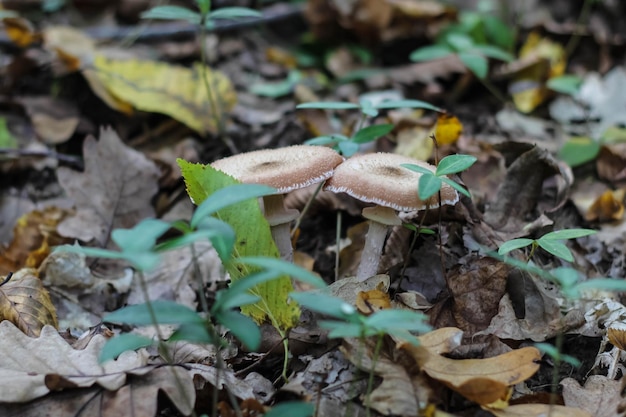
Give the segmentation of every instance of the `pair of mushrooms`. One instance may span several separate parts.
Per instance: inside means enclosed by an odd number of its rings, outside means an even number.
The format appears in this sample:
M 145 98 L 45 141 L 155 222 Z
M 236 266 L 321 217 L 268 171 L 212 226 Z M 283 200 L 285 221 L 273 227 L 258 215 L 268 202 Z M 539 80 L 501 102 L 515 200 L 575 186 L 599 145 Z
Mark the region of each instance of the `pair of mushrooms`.
M 284 208 L 283 197 L 288 192 L 325 181 L 325 189 L 337 193 L 346 193 L 355 198 L 376 205 L 363 209 L 362 215 L 371 222 L 356 277 L 361 281 L 376 275 L 388 227 L 402 224 L 395 211 L 417 211 L 440 206 L 436 195 L 426 201 L 420 200 L 417 194 L 417 185 L 421 174 L 402 168 L 400 164 L 417 164 L 433 171 L 435 167 L 421 161 L 395 154 L 379 153 L 354 156 L 347 160 L 330 148 L 307 145 L 296 145 L 284 148 L 254 151 L 225 158 L 210 165 L 244 183 L 262 184 L 277 188 L 277 194 L 264 197 L 263 202 L 265 216 L 271 227 L 272 235 L 283 259 L 293 261 L 293 251 L 290 238 L 290 223 L 299 216 L 298 210 Z M 441 191 L 441 205 L 454 205 L 459 199 L 457 192 L 444 182 Z

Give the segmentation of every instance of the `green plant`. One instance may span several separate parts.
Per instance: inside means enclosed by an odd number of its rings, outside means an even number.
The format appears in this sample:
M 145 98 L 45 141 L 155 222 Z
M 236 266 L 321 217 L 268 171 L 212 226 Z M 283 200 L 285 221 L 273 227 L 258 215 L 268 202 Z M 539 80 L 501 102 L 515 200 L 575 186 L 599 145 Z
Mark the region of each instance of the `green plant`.
M 325 135 L 307 140 L 305 143 L 315 145 L 332 145 L 336 151 L 347 157 L 354 155 L 358 150 L 360 145 L 366 143 L 373 141 L 385 135 L 393 130 L 394 126 L 391 124 L 381 124 L 363 127 L 368 117 L 375 117 L 379 114 L 379 110 L 387 109 L 406 108 L 419 108 L 441 112 L 441 109 L 426 102 L 418 100 L 388 100 L 375 104 L 368 100 L 361 100 L 359 104 L 347 102 L 311 102 L 298 105 L 297 109 L 349 110 L 359 110 L 361 114 L 359 122 L 350 137 L 340 134 Z
M 192 10 L 184 7 L 167 5 L 155 7 L 143 13 L 141 17 L 145 19 L 174 20 L 184 20 L 198 26 L 198 35 L 201 40 L 205 39 L 208 30 L 213 30 L 216 20 L 248 18 L 257 18 L 262 16 L 258 11 L 243 7 L 227 7 L 221 8 L 215 11 L 211 11 L 211 0 L 195 0 L 199 11 Z M 220 101 L 220 97 L 215 94 L 212 82 L 207 75 L 207 71 L 202 71 L 204 84 L 212 109 L 212 115 L 215 121 L 219 136 L 232 152 L 237 154 L 237 150 L 232 141 L 224 136 L 224 115 L 222 109 L 223 107 Z M 201 44 L 200 51 L 202 64 L 207 68 L 207 59 L 205 51 L 205 47 Z
M 455 174 L 465 170 L 472 166 L 476 162 L 477 158 L 473 156 L 457 154 L 445 157 L 438 163 L 434 173 L 426 168 L 412 164 L 402 164 L 401 166 L 408 169 L 422 174 L 419 180 L 417 190 L 420 199 L 426 200 L 435 194 L 440 190 L 443 183 L 450 185 L 454 189 L 468 197 L 472 198 L 467 189 L 450 179 L 445 177 L 446 175 Z
M 566 245 L 560 241 L 564 240 L 573 239 L 590 235 L 597 232 L 589 229 L 567 229 L 550 232 L 537 239 L 521 238 L 509 240 L 501 245 L 498 251 L 499 255 L 504 255 L 513 250 L 523 248 L 530 245 L 531 251 L 528 257 L 530 259 L 538 246 L 551 254 L 569 262 L 574 262 L 572 253 Z

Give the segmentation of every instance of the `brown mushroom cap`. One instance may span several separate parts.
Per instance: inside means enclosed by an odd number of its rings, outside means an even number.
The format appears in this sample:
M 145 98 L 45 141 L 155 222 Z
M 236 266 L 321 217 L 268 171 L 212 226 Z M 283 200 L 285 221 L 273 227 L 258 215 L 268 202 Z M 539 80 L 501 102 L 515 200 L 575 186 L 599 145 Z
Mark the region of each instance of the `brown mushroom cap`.
M 426 201 L 420 199 L 417 192 L 418 182 L 421 174 L 402 167 L 401 164 L 415 164 L 435 172 L 436 167 L 424 162 L 400 155 L 388 153 L 375 153 L 352 157 L 336 167 L 332 178 L 327 181 L 325 189 L 335 192 L 344 192 L 364 202 L 369 202 L 392 208 L 399 211 L 407 211 L 422 210 L 427 207 L 434 208 L 439 206 L 437 193 Z M 454 205 L 459 199 L 458 193 L 451 187 L 443 182 L 441 189 L 441 205 Z
M 324 181 L 332 176 L 334 168 L 343 161 L 343 157 L 333 150 L 325 147 L 308 145 L 296 145 L 289 147 L 254 151 L 236 155 L 213 162 L 211 166 L 235 178 L 244 183 L 264 184 L 278 189 L 278 193 L 284 193 Z

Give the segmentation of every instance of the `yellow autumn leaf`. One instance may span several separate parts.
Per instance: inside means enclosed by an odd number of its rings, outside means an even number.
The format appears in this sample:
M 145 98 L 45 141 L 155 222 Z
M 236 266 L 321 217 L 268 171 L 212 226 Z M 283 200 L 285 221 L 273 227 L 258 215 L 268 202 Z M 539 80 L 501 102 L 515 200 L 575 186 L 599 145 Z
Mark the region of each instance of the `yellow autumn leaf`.
M 434 130 L 434 134 L 439 145 L 447 145 L 456 143 L 462 132 L 463 126 L 459 119 L 454 115 L 446 113 L 441 113 L 438 117 Z
M 121 60 L 108 58 L 101 54 L 96 54 L 93 63 L 94 73 L 97 78 L 113 96 L 139 110 L 166 114 L 188 126 L 199 133 L 216 132 L 217 128 L 214 112 L 217 112 L 219 117 L 232 109 L 236 102 L 236 94 L 230 80 L 224 74 L 197 63 L 191 68 L 187 68 L 154 61 L 140 60 Z M 219 109 L 213 109 L 211 105 L 212 101 L 207 93 L 203 77 L 204 72 L 212 89 L 211 93 L 218 103 Z
M 517 73 L 510 87 L 515 105 L 522 112 L 527 113 L 532 111 L 546 99 L 548 92 L 545 83 L 550 78 L 563 75 L 566 67 L 566 57 L 564 48 L 559 44 L 549 39 L 540 37 L 537 33 L 532 32 L 528 37 L 525 43 L 520 50 L 519 56 L 521 68 Z

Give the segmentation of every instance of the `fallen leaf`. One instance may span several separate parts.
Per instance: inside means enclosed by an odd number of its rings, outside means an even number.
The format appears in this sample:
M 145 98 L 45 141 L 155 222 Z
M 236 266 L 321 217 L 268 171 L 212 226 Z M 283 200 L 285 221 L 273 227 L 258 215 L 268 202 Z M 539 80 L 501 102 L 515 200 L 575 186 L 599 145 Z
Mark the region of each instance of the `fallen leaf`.
M 74 133 L 80 121 L 80 115 L 78 109 L 73 103 L 59 98 L 43 96 L 35 97 L 21 97 L 16 100 L 23 105 L 32 123 L 38 138 L 48 144 L 59 144 L 68 140 Z
M 367 315 L 372 314 L 383 309 L 387 309 L 391 308 L 391 301 L 387 292 L 376 289 L 366 291 L 360 291 L 358 292 L 355 305 L 360 312 Z
M 626 143 L 615 143 L 617 144 L 603 145 L 596 160 L 596 165 L 598 173 L 600 177 L 612 182 L 617 182 L 626 180 Z
M 30 336 L 38 336 L 45 325 L 58 326 L 55 308 L 52 304 L 49 294 L 43 286 L 40 279 L 36 275 L 36 270 L 29 268 L 23 268 L 16 272 L 9 281 L 0 286 L 0 321 L 4 320 L 15 324 L 21 331 Z
M 19 47 L 24 48 L 40 40 L 40 34 L 35 29 L 31 23 L 26 19 L 18 17 L 2 19 L 4 29 L 11 41 Z
M 439 145 L 449 145 L 455 143 L 460 136 L 463 130 L 463 125 L 457 117 L 448 113 L 442 113 L 438 115 L 435 127 L 434 134 Z
M 626 189 L 620 189 L 614 191 L 608 190 L 603 193 L 594 201 L 585 214 L 585 219 L 588 221 L 598 221 L 603 222 L 619 220 L 624 216 L 624 202 L 626 194 Z
M 563 388 L 563 398 L 566 406 L 586 411 L 595 417 L 610 417 L 623 416 L 625 412 L 617 413 L 618 407 L 623 400 L 621 392 L 622 385 L 621 381 L 613 380 L 601 375 L 590 375 L 582 388 L 574 378 L 566 378 L 560 383 Z
M 66 218 L 58 227 L 58 231 L 62 236 L 76 238 L 86 242 L 94 241 L 103 248 L 110 245 L 110 234 L 113 229 L 133 227 L 142 219 L 155 216 L 150 200 L 157 191 L 157 181 L 159 173 L 154 163 L 146 158 L 143 154 L 124 145 L 115 132 L 111 129 L 102 129 L 99 141 L 92 137 L 85 139 L 83 150 L 86 170 L 82 173 L 63 167 L 58 168 L 59 182 L 66 192 L 75 201 L 77 212 L 73 217 Z
M 501 409 L 489 409 L 487 410 L 497 417 L 580 417 L 592 417 L 592 415 L 582 410 L 574 408 L 557 405 L 550 406 L 549 404 L 520 404 Z

